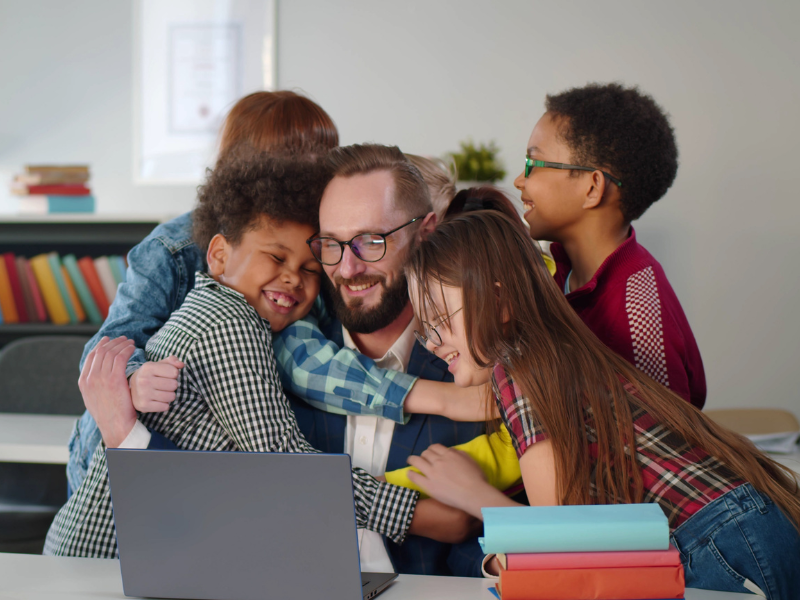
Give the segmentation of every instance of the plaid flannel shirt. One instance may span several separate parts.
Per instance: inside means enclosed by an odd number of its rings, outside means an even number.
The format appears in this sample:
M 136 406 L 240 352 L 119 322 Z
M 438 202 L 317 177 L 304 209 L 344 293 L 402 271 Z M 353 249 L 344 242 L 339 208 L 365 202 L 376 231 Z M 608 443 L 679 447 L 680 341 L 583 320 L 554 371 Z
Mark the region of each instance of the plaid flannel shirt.
M 401 424 L 407 423 L 409 416 L 404 413 L 402 404 L 418 377 L 401 372 L 378 367 L 374 360 L 356 351 L 336 345 L 323 334 L 314 312 L 324 316 L 325 312 L 317 305 L 317 309 L 305 318 L 290 325 L 274 338 L 273 343 L 278 369 L 284 388 L 316 408 L 337 414 L 358 414 L 384 417 Z
M 641 471 L 645 493 L 642 502 L 657 502 L 665 513 L 672 531 L 713 500 L 744 483 L 720 461 L 699 448 L 690 446 L 681 438 L 658 422 L 642 408 L 632 405 L 632 415 L 636 444 L 636 460 Z M 492 380 L 497 404 L 504 422 L 509 431 L 518 456 L 522 456 L 527 448 L 537 442 L 548 438 L 548 434 L 539 422 L 519 387 L 503 366 L 499 364 L 494 367 Z M 596 431 L 593 426 L 591 410 L 587 407 L 585 411 L 585 423 L 592 462 L 596 460 L 598 453 Z M 626 393 L 641 399 L 635 386 L 621 378 Z M 594 480 L 590 484 L 594 492 Z
M 239 293 L 217 283 L 205 274 L 197 272 L 195 287 L 181 307 L 147 344 L 147 360 L 160 360 L 173 354 L 186 363 L 178 378 L 177 396 L 166 412 L 141 415 L 140 420 L 149 428 L 171 439 L 181 449 L 198 450 L 268 452 L 317 452 L 302 436 L 278 378 L 269 325 Z M 116 542 L 104 443 L 95 452 L 85 480 L 58 513 L 47 536 L 45 554 L 110 558 L 118 555 Z M 382 534 L 399 543 L 405 539 L 418 498 L 417 492 L 379 482 L 360 468 L 352 470 L 357 525 Z

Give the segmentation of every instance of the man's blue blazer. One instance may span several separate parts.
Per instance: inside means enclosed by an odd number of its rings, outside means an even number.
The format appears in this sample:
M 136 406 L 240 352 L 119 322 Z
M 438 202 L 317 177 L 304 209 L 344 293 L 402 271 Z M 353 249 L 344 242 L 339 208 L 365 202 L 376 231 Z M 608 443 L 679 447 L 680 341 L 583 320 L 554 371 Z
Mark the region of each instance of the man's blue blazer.
M 450 545 L 419 536 L 409 535 L 401 546 L 385 539 L 387 550 L 397 573 L 451 576 L 480 577 L 483 554 L 476 538 L 458 545 Z M 407 466 L 407 458 L 411 455 L 419 455 L 432 444 L 437 443 L 452 446 L 467 442 L 485 432 L 485 423 L 459 423 L 440 416 L 414 414 L 406 425 L 395 424 L 386 470 L 390 471 Z M 321 411 L 289 395 L 301 431 L 312 446 L 326 453 L 342 453 L 344 449 L 344 437 L 347 417 Z M 408 373 L 427 380 L 452 381 L 452 375 L 448 372 L 446 364 L 416 342 L 409 361 Z M 326 333 L 331 340 L 343 347 L 340 327 Z

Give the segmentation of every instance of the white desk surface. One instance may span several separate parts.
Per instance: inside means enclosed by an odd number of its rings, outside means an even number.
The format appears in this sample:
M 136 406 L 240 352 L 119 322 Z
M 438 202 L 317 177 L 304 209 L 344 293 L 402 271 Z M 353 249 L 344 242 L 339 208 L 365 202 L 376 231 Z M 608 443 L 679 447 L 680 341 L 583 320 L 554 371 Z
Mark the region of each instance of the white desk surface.
M 13 462 L 67 464 L 69 455 L 68 443 L 71 432 L 78 417 L 77 416 L 0 413 L 0 462 Z
M 0 598 L 19 600 L 107 600 L 124 598 L 118 560 L 72 558 L 0 553 Z M 379 595 L 380 600 L 489 600 L 493 598 L 487 590 L 494 582 L 480 579 L 402 575 L 385 591 Z M 754 595 L 686 589 L 686 600 L 752 600 Z

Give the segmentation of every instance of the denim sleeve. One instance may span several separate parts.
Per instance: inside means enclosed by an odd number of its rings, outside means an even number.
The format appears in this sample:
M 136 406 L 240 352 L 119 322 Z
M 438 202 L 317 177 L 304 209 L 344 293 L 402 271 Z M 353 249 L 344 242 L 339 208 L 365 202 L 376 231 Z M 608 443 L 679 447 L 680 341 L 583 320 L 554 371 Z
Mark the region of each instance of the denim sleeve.
M 462 543 L 452 545 L 447 561 L 453 576 L 468 577 L 483 577 L 482 570 L 482 563 L 485 556 L 478 542 L 478 538 L 473 538 Z
M 408 420 L 403 410 L 404 401 L 418 377 L 378 367 L 373 360 L 348 348 L 340 348 L 322 334 L 315 316 L 311 314 L 304 319 L 296 322 L 274 337 L 273 344 L 282 383 L 285 389 L 319 409 L 338 414 L 355 414 L 381 416 L 402 424 Z
M 135 342 L 136 350 L 128 363 L 126 373 L 128 377 L 146 362 L 144 350 L 148 340 L 158 331 L 182 302 L 188 292 L 188 275 L 180 253 L 173 253 L 157 238 L 150 238 L 135 246 L 128 255 L 129 266 L 126 273 L 126 281 L 119 285 L 115 299 L 110 308 L 108 317 L 100 329 L 86 345 L 81 361 L 81 369 L 88 354 L 104 336 L 115 338 L 123 335 Z

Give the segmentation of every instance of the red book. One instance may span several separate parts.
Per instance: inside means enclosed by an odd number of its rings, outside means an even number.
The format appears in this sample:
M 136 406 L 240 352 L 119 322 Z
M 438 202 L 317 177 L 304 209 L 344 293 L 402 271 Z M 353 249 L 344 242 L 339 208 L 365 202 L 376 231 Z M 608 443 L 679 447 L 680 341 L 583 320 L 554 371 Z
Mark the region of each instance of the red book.
M 78 266 L 82 273 L 91 294 L 95 301 L 103 319 L 107 318 L 109 309 L 109 302 L 94 265 L 94 261 L 89 257 L 84 257 L 77 261 Z
M 34 301 L 30 283 L 28 279 L 26 268 L 26 259 L 23 257 L 16 257 L 16 268 L 22 290 L 25 309 L 30 323 L 39 323 L 38 315 Z
M 37 317 L 39 322 L 48 322 L 48 315 L 45 307 L 43 298 L 29 261 L 25 260 L 24 264 L 25 268 L 25 274 L 31 289 L 31 292 L 36 310 Z
M 56 195 L 79 196 L 89 195 L 92 191 L 83 184 L 53 184 L 51 185 L 31 185 L 27 186 L 28 194 L 33 195 Z
M 14 253 L 7 253 L 3 255 L 14 300 L 20 323 L 30 322 L 25 305 L 24 297 L 16 265 L 16 259 Z
M 660 566 L 676 566 L 681 564 L 680 555 L 676 548 L 670 544 L 669 550 L 637 551 L 579 552 L 500 554 L 496 556 L 506 570 L 513 571 L 523 571 L 528 570 L 619 567 Z
M 685 588 L 683 566 L 677 566 L 613 568 L 560 569 L 551 569 L 527 571 L 513 571 L 501 570 L 500 577 L 497 587 L 503 600 L 570 600 L 581 599 L 610 600 L 683 599 Z

